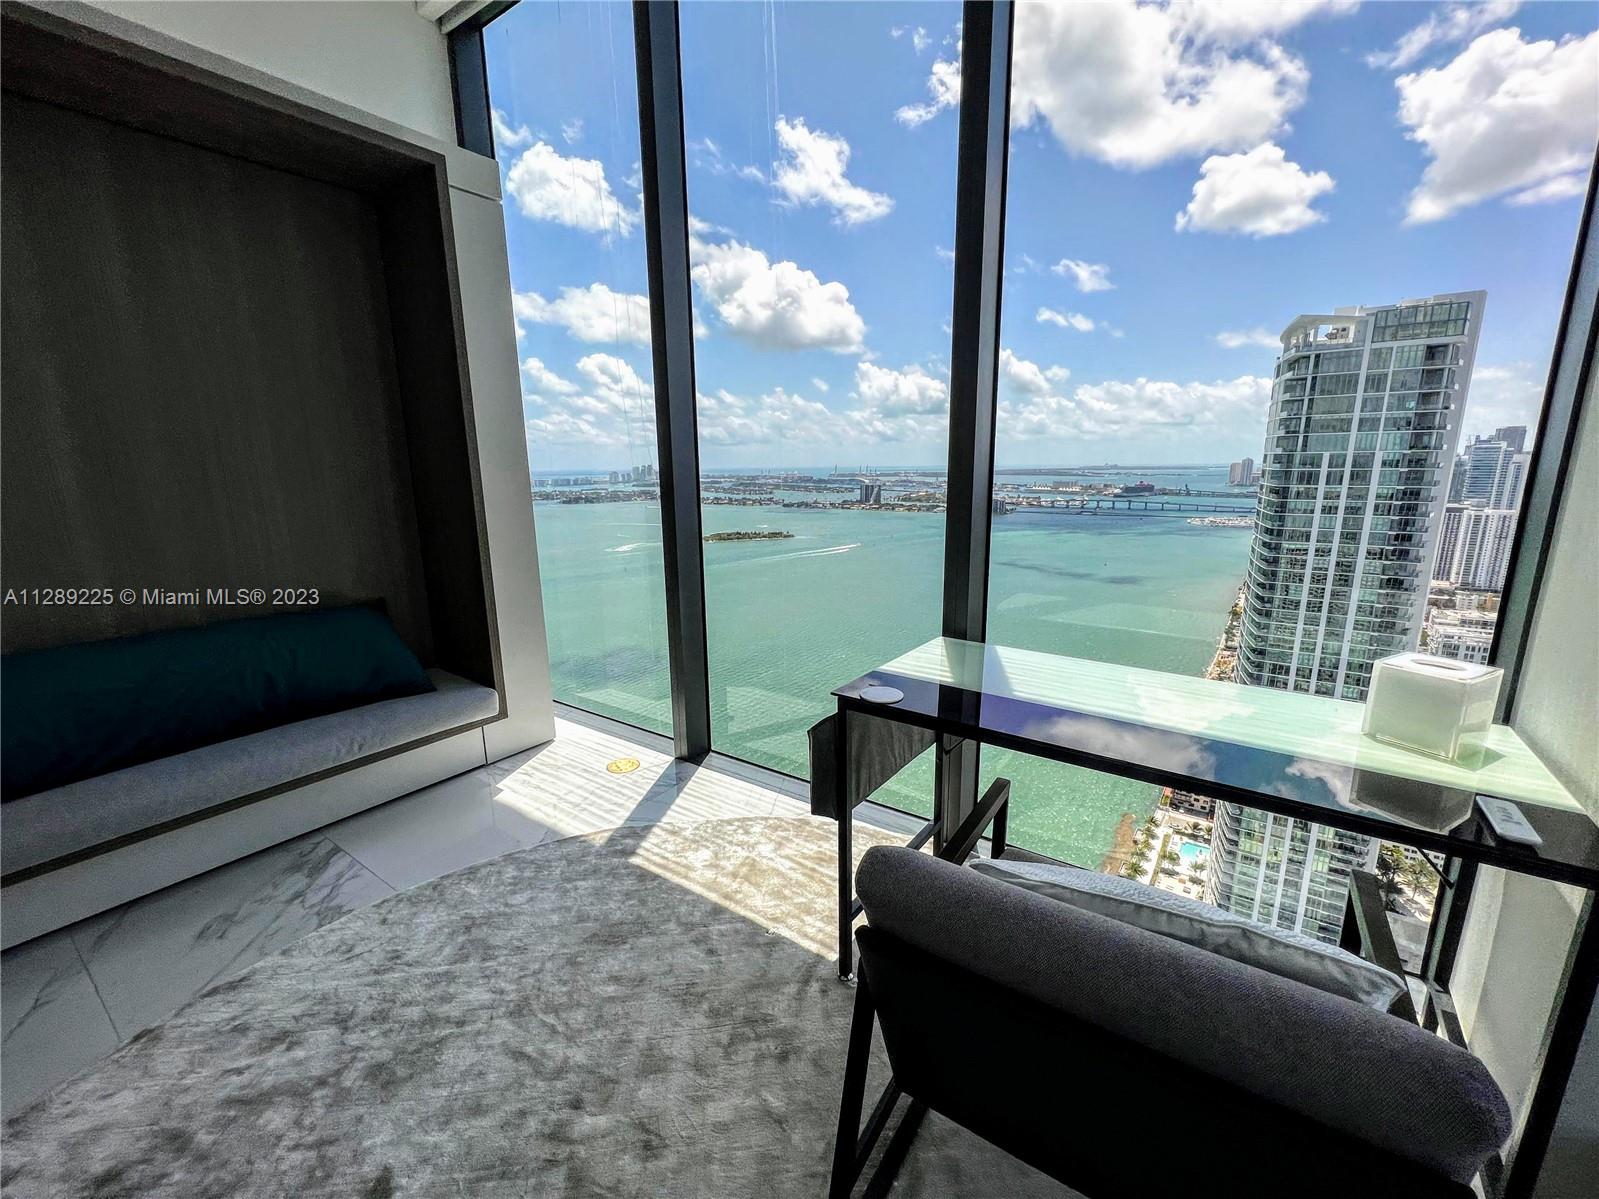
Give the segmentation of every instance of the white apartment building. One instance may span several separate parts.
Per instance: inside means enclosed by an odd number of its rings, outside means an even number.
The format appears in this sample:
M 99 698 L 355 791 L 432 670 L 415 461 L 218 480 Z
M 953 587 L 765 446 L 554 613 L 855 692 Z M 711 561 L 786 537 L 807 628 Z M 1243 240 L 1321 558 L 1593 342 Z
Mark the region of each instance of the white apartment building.
M 1505 583 L 1519 515 L 1519 508 L 1492 508 L 1473 503 L 1446 504 L 1440 535 L 1437 561 L 1432 573 L 1434 579 L 1450 582 L 1464 588 L 1501 592 Z
M 1297 317 L 1284 329 L 1270 406 L 1238 659 L 1239 682 L 1353 700 L 1365 698 L 1372 662 L 1418 644 L 1486 295 L 1475 291 Z M 1370 866 L 1378 847 L 1371 839 L 1220 803 L 1207 888 L 1210 900 L 1232 911 L 1334 941 L 1341 926 L 1349 869 Z

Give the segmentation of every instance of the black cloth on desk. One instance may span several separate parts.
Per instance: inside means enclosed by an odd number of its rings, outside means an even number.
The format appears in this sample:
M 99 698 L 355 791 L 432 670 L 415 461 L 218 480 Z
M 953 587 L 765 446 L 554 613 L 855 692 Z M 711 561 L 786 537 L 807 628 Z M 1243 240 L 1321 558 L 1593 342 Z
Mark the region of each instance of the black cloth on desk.
M 851 712 L 847 761 L 849 808 L 857 806 L 935 742 L 936 734 L 918 727 Z M 839 803 L 836 770 L 839 713 L 823 719 L 809 730 L 811 814 L 836 819 L 846 809 Z

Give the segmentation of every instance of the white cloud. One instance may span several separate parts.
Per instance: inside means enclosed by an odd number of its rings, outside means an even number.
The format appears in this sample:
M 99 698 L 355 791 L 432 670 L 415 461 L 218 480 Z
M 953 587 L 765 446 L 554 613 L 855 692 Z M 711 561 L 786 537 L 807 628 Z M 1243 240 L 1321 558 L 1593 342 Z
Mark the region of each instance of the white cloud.
M 941 246 L 934 246 L 936 257 L 953 264 L 955 257 L 954 249 Z
M 522 214 L 532 219 L 547 220 L 589 232 L 628 235 L 639 220 L 638 212 L 622 204 L 611 189 L 599 160 L 562 155 L 546 142 L 539 141 L 521 154 L 507 173 L 506 186 Z
M 1459 209 L 1508 193 L 1511 203 L 1533 203 L 1577 194 L 1590 163 L 1599 129 L 1599 32 L 1561 41 L 1526 42 L 1518 29 L 1508 28 L 1481 35 L 1444 67 L 1398 76 L 1399 116 L 1411 139 L 1421 144 L 1430 160 L 1407 205 L 1406 224 L 1423 223 L 1445 218 Z
M 1287 234 L 1324 220 L 1326 216 L 1312 207 L 1315 198 L 1334 189 L 1334 179 L 1324 171 L 1308 172 L 1288 159 L 1280 146 L 1267 142 L 1246 153 L 1211 157 L 1204 160 L 1188 206 L 1176 217 L 1175 228 L 1216 232 L 1236 232 L 1259 238 Z
M 526 420 L 526 433 L 531 453 L 544 444 L 579 444 L 589 448 L 612 448 L 648 445 L 654 439 L 654 391 L 627 362 L 613 355 L 597 352 L 581 358 L 575 366 L 585 382 L 581 389 L 562 379 L 570 390 L 558 395 L 525 395 L 533 415 Z
M 1190 0 L 1185 4 L 1173 7 L 1172 17 L 1184 31 L 1199 39 L 1218 42 L 1242 42 L 1255 38 L 1283 33 L 1315 16 L 1339 16 L 1351 13 L 1359 7 L 1360 0 Z
M 512 128 L 505 113 L 497 108 L 491 108 L 491 123 L 494 143 L 499 150 L 518 149 L 531 143 L 533 136 L 525 124 Z
M 830 385 L 824 380 L 818 377 L 812 377 L 811 382 L 813 387 L 822 393 L 826 393 L 830 391 Z
M 779 116 L 775 126 L 780 152 L 785 156 L 772 165 L 772 185 L 792 204 L 815 206 L 820 205 L 834 209 L 834 223 L 853 226 L 886 216 L 895 207 L 892 198 L 857 185 L 845 176 L 852 150 L 844 138 L 809 128 L 802 117 L 791 121 Z
M 723 323 L 734 334 L 766 349 L 825 349 L 841 353 L 859 353 L 864 347 L 865 323 L 850 301 L 847 287 L 839 282 L 824 282 L 792 261 L 771 262 L 764 252 L 734 240 L 719 244 L 691 238 L 692 277 Z
M 899 39 L 908 31 L 908 27 L 904 26 L 892 26 L 889 30 L 890 36 L 895 39 Z
M 766 183 L 766 177 L 760 168 L 752 165 L 739 165 L 728 160 L 717 143 L 709 137 L 687 143 L 691 159 L 695 166 L 719 176 L 732 175 L 757 183 Z
M 1071 277 L 1080 292 L 1088 293 L 1114 289 L 1115 285 L 1108 280 L 1109 267 L 1105 264 L 1090 263 L 1081 260 L 1063 259 L 1050 268 L 1052 272 L 1058 275 Z
M 627 447 L 629 441 L 624 432 L 566 411 L 553 411 L 525 420 L 525 432 L 530 458 L 535 464 L 543 460 L 542 449 L 550 445 L 580 445 L 587 449 Z
M 1238 330 L 1228 330 L 1217 333 L 1215 337 L 1217 344 L 1224 348 L 1231 349 L 1250 347 L 1270 348 L 1276 350 L 1281 348 L 1280 337 L 1261 326 L 1256 326 L 1250 329 Z
M 720 447 L 774 444 L 788 446 L 799 444 L 836 444 L 837 416 L 823 404 L 778 388 L 771 393 L 755 397 L 743 397 L 725 390 L 698 394 L 697 423 L 699 435 L 703 443 Z
M 896 110 L 895 117 L 900 123 L 913 128 L 930 120 L 939 113 L 958 105 L 960 94 L 960 68 L 958 60 L 937 59 L 933 63 L 927 85 L 931 99 L 926 103 L 903 106 Z
M 898 371 L 863 361 L 857 364 L 852 406 L 842 411 L 780 387 L 767 394 L 747 397 L 724 390 L 699 395 L 697 412 L 700 435 L 705 444 L 722 448 L 766 445 L 836 447 L 922 442 L 934 443 L 947 436 L 948 396 L 946 384 L 914 364 Z
M 917 27 L 912 34 L 912 42 L 915 51 L 919 54 L 925 51 L 932 43 L 932 39 L 924 27 Z
M 1515 206 L 1525 206 L 1585 195 L 1588 179 L 1583 171 L 1565 175 L 1558 175 L 1543 183 L 1508 196 L 1505 203 Z
M 948 388 L 944 382 L 914 364 L 899 370 L 882 367 L 863 360 L 856 367 L 856 394 L 870 410 L 889 416 L 948 413 Z
M 515 293 L 513 297 L 513 311 L 519 326 L 522 321 L 562 326 L 577 340 L 593 343 L 626 343 L 648 346 L 651 339 L 649 304 L 646 295 L 616 292 L 598 281 L 585 288 L 563 288 L 557 299 L 547 300 L 537 292 Z
M 1019 357 L 1008 348 L 1002 348 L 1000 360 L 1000 377 L 1001 385 L 1023 395 L 1037 397 L 1051 394 L 1071 377 L 1069 369 L 1059 366 L 1041 367 L 1036 363 Z
M 1069 151 L 1125 168 L 1147 168 L 1175 157 L 1246 148 L 1274 135 L 1304 101 L 1309 72 L 1301 61 L 1263 35 L 1288 28 L 1326 5 L 1240 5 L 1236 19 L 1228 16 L 1234 5 L 1160 7 L 1122 3 L 1019 4 L 1015 37 L 1012 124 L 1020 128 L 1040 123 Z
M 521 369 L 529 384 L 532 395 L 541 397 L 572 394 L 578 391 L 577 385 L 548 369 L 538 357 L 529 357 L 522 362 Z
M 1530 362 L 1514 362 L 1506 365 L 1477 365 L 1473 371 L 1461 419 L 1461 445 L 1472 435 L 1488 435 L 1496 428 L 1509 425 L 1525 425 L 1528 429 L 1529 448 L 1542 406 L 1545 379 Z
M 853 396 L 860 406 L 840 414 L 835 444 L 844 445 L 920 442 L 935 443 L 947 437 L 949 400 L 947 383 L 917 365 L 909 365 L 898 371 L 864 361 L 857 363 Z
M 562 123 L 561 128 L 562 138 L 570 145 L 581 140 L 584 130 L 584 122 L 582 118 L 576 118 Z
M 1464 42 L 1513 15 L 1521 7 L 1520 0 L 1474 0 L 1468 3 L 1448 3 L 1430 12 L 1426 20 L 1403 34 L 1390 51 L 1369 53 L 1365 61 L 1373 67 L 1399 69 L 1409 66 L 1435 46 Z
M 1144 168 L 1177 156 L 1243 148 L 1275 134 L 1304 99 L 1308 73 L 1301 62 L 1270 39 L 1318 15 L 1342 15 L 1358 8 L 1358 0 L 1197 0 L 1173 5 L 1139 4 L 1129 0 L 1100 0 L 1094 3 L 1024 3 L 1017 5 L 1011 121 L 1017 128 L 1042 122 L 1068 150 L 1119 166 Z M 917 126 L 959 103 L 959 59 L 935 61 L 927 82 L 930 101 L 901 107 L 895 115 L 904 125 Z
M 1036 310 L 1035 319 L 1038 323 L 1050 323 L 1062 328 L 1083 332 L 1092 332 L 1096 326 L 1092 319 L 1080 313 L 1062 312 L 1046 307 L 1041 307 Z
M 611 354 L 595 353 L 578 360 L 577 368 L 596 395 L 608 398 L 616 398 L 618 407 L 653 395 L 650 387 L 625 360 Z
M 764 445 L 838 447 L 939 441 L 947 436 L 948 394 L 945 383 L 914 364 L 897 371 L 864 361 L 857 364 L 852 407 L 842 411 L 779 387 L 767 395 L 743 396 L 724 390 L 698 395 L 698 425 L 703 443 L 721 448 Z
M 1272 384 L 1269 378 L 1245 375 L 1230 381 L 1180 383 L 1139 378 L 1131 382 L 1113 381 L 1075 387 L 1069 395 L 1056 393 L 1001 398 L 999 428 L 1005 439 L 1018 441 L 1065 437 L 1092 440 L 1121 437 L 1151 438 L 1185 436 L 1218 431 L 1235 440 L 1262 427 Z

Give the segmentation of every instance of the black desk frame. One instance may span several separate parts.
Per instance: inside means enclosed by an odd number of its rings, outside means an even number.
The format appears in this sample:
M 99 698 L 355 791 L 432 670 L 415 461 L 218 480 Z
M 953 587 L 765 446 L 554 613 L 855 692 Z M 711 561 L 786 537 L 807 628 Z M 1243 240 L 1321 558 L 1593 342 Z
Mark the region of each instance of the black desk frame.
M 1434 832 L 1350 810 L 1330 808 L 1153 765 L 1047 742 L 981 724 L 970 692 L 952 705 L 942 696 L 933 716 L 912 706 L 881 705 L 859 699 L 859 688 L 880 683 L 910 691 L 938 685 L 879 672 L 838 689 L 832 776 L 837 803 L 839 903 L 839 977 L 854 980 L 854 924 L 862 909 L 853 894 L 853 811 L 866 796 L 850 795 L 849 722 L 878 719 L 934 732 L 939 776 L 953 757 L 978 745 L 990 745 L 1163 787 L 1195 790 L 1220 800 L 1449 855 L 1435 921 L 1462 921 L 1476 867 L 1485 865 L 1583 887 L 1584 896 L 1537 1063 L 1527 1116 L 1505 1169 L 1485 1171 L 1484 1180 L 1501 1199 L 1527 1199 L 1536 1183 L 1599 987 L 1599 918 L 1594 897 L 1599 890 L 1599 865 L 1542 861 L 1523 847 L 1497 841 L 1478 816 L 1467 820 L 1472 836 Z M 993 819 L 996 849 L 1004 850 L 1010 783 L 999 779 L 947 841 L 969 841 L 968 853 Z M 1447 961 L 1433 944 L 1422 977 L 1428 991 L 1427 1024 L 1457 1035 L 1458 1026 L 1447 995 Z M 935 784 L 934 817 L 909 843 L 916 847 L 935 837 L 935 849 L 943 851 L 943 788 Z

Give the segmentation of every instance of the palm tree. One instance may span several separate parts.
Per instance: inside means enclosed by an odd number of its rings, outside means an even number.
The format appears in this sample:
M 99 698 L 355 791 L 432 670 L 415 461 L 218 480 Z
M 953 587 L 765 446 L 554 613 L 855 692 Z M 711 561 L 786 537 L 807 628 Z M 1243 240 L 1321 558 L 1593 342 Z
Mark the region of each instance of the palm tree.
M 1399 878 L 1406 888 L 1414 893 L 1431 897 L 1436 893 L 1438 876 L 1427 862 L 1417 859 L 1408 861 L 1400 868 Z
M 1387 911 L 1398 911 L 1401 894 L 1399 875 L 1405 864 L 1403 853 L 1397 846 L 1384 844 L 1379 851 L 1376 863 L 1376 872 L 1380 893 Z

